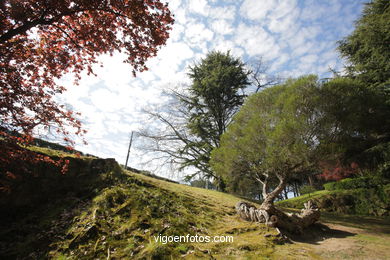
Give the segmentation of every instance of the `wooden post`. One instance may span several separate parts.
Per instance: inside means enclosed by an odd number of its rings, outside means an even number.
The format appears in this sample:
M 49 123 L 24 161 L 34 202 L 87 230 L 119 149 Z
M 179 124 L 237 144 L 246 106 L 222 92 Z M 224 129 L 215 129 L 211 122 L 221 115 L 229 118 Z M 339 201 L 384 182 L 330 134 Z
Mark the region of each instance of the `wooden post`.
M 125 167 L 126 170 L 127 168 L 127 167 L 129 156 L 132 143 L 133 137 L 133 130 L 131 133 L 131 136 L 128 149 L 126 160 Z

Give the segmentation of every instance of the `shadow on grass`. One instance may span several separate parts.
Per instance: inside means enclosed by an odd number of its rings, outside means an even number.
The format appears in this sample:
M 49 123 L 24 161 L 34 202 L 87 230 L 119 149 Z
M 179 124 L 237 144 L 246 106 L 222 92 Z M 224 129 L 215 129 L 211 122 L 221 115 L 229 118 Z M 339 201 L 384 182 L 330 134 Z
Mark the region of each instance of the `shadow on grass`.
M 71 226 L 73 217 L 77 215 L 77 210 L 80 210 L 90 203 L 91 198 L 81 200 L 75 197 L 68 197 L 65 195 L 63 199 L 59 199 L 39 206 L 29 208 L 29 212 L 15 212 L 13 220 L 10 216 L 0 217 L 1 222 L 0 227 L 0 259 L 44 259 L 48 257 L 47 254 L 51 248 L 51 244 L 59 241 L 65 238 L 67 229 Z
M 351 215 L 347 215 L 325 212 L 321 212 L 321 220 L 326 223 L 330 223 L 342 225 L 350 227 L 365 229 L 366 232 L 371 233 L 377 233 L 390 234 L 390 217 L 379 217 L 367 216 Z
M 321 211 L 320 221 L 326 224 L 327 223 L 342 225 L 348 227 L 358 228 L 363 229 L 368 233 L 375 233 L 390 234 L 390 216 L 378 217 L 380 216 L 350 215 L 332 212 Z M 289 208 L 283 207 L 278 207 L 285 212 L 294 213 L 300 213 L 300 209 Z
M 288 236 L 292 241 L 293 242 L 298 242 L 312 244 L 316 245 L 320 243 L 320 242 L 330 238 L 344 238 L 357 235 L 356 233 L 349 232 L 342 230 L 337 229 L 333 229 L 324 224 L 320 223 L 316 223 L 309 228 L 305 230 L 303 234 L 301 235 L 289 234 Z

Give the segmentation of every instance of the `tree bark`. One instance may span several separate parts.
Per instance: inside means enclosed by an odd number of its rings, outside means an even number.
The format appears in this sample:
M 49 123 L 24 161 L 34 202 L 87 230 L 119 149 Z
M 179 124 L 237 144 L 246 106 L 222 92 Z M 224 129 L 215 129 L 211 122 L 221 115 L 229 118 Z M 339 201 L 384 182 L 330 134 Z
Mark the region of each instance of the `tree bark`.
M 284 199 L 288 199 L 288 190 L 286 185 L 283 192 L 284 192 Z
M 226 186 L 224 181 L 221 177 L 217 177 L 217 181 L 216 185 L 217 183 L 216 187 L 217 185 L 217 190 L 221 192 L 225 192 L 225 190 Z
M 320 216 L 320 213 L 316 205 L 310 201 L 305 204 L 305 209 L 302 210 L 300 214 L 287 214 L 278 209 L 274 205 L 274 200 L 279 196 L 280 196 L 285 189 L 287 184 L 287 174 L 278 172 L 274 172 L 280 183 L 270 192 L 268 192 L 270 179 L 268 171 L 257 174 L 256 179 L 258 181 L 262 184 L 262 194 L 264 199 L 258 210 L 254 205 L 244 202 L 240 202 L 236 204 L 236 208 L 237 212 L 242 219 L 254 222 L 264 223 L 269 226 L 276 227 L 294 233 L 302 233 L 303 229 L 319 220 Z M 294 182 L 293 187 L 296 191 L 297 194 L 298 192 L 296 184 Z M 286 170 L 286 172 L 293 170 L 296 166 Z
M 268 193 L 268 175 L 267 177 L 263 183 L 263 194 L 264 200 L 262 204 L 261 205 L 261 209 L 266 210 L 271 207 L 273 207 L 273 203 L 274 201 L 278 196 L 285 188 L 287 184 L 286 177 L 280 174 L 277 174 L 278 180 L 279 178 L 279 183 L 277 187 L 271 192 Z
M 293 193 L 297 194 L 294 196 L 296 197 L 300 196 L 299 191 L 298 185 L 296 181 L 294 184 L 294 188 L 295 192 Z
M 308 181 L 310 186 L 314 186 L 313 176 L 311 175 L 308 176 Z
M 237 212 L 241 218 L 248 221 L 264 223 L 269 226 L 276 227 L 289 232 L 294 233 L 302 234 L 304 229 L 318 221 L 320 217 L 320 212 L 313 202 L 310 201 L 305 204 L 305 209 L 302 209 L 300 214 L 287 214 L 280 210 L 276 208 L 273 204 L 262 204 L 260 208 L 258 209 L 252 204 L 240 201 L 242 202 L 236 203 L 236 208 Z

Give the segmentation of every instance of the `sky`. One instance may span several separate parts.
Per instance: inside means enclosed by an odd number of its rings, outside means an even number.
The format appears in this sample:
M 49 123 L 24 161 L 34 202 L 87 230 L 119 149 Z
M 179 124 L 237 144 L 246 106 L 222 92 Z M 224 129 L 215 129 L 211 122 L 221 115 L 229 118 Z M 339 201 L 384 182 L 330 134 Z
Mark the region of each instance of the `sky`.
M 161 93 L 168 88 L 178 88 L 184 84 L 190 83 L 186 75 L 188 66 L 197 62 L 212 50 L 223 51 L 230 50 L 232 55 L 240 58 L 245 62 L 261 57 L 266 61 L 269 67 L 268 73 L 278 75 L 283 78 L 300 76 L 306 74 L 317 74 L 320 78 L 329 76 L 329 67 L 341 71 L 343 63 L 336 50 L 336 42 L 349 34 L 354 29 L 354 21 L 360 16 L 364 1 L 359 0 L 188 0 L 169 0 L 169 7 L 176 19 L 167 44 L 161 48 L 156 57 L 148 61 L 149 70 L 132 76 L 130 65 L 123 63 L 124 57 L 119 53 L 112 56 L 104 56 L 100 58 L 104 67 L 95 67 L 96 77 L 83 74 L 79 86 L 74 86 L 70 76 L 66 76 L 59 81 L 68 89 L 58 100 L 74 110 L 82 113 L 80 119 L 88 132 L 85 136 L 88 146 L 78 142 L 75 149 L 104 158 L 115 158 L 121 165 L 125 162 L 131 131 L 136 131 L 148 126 L 147 116 L 141 111 L 145 108 L 163 107 L 168 99 Z M 151 159 L 140 150 L 140 139 L 135 136 L 129 160 L 129 166 L 152 171 L 159 175 L 179 180 L 181 175 L 175 175 L 156 164 L 146 163 Z

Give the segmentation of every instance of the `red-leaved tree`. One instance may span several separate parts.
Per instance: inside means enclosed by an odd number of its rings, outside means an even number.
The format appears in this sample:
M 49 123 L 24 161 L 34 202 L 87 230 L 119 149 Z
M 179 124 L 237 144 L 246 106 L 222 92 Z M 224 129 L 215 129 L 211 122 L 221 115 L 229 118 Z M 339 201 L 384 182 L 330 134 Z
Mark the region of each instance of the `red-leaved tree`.
M 321 162 L 320 165 L 322 172 L 319 176 L 321 178 L 327 181 L 338 181 L 342 179 L 346 178 L 357 173 L 359 170 L 359 166 L 356 162 L 352 162 L 350 165 L 342 164 L 339 159 L 336 162 L 326 161 Z
M 84 131 L 74 112 L 68 110 L 62 105 L 55 102 L 52 97 L 66 90 L 55 81 L 66 73 L 74 73 L 77 82 L 82 71 L 87 70 L 89 74 L 93 74 L 92 65 L 98 62 L 97 57 L 102 54 L 112 54 L 116 51 L 124 52 L 127 58 L 124 62 L 131 64 L 133 74 L 147 69 L 145 63 L 147 59 L 156 55 L 159 46 L 164 45 L 169 36 L 169 31 L 174 21 L 168 6 L 158 0 L 12 0 L 1 0 L 0 5 L 0 175 L 0 189 L 6 187 L 6 178 L 16 178 L 19 173 L 23 172 L 23 162 L 50 161 L 49 158 L 31 153 L 21 149 L 19 145 L 31 143 L 33 130 L 40 126 L 46 129 L 54 127 L 58 135 L 63 136 L 64 140 L 73 146 L 70 134 L 82 135 Z

